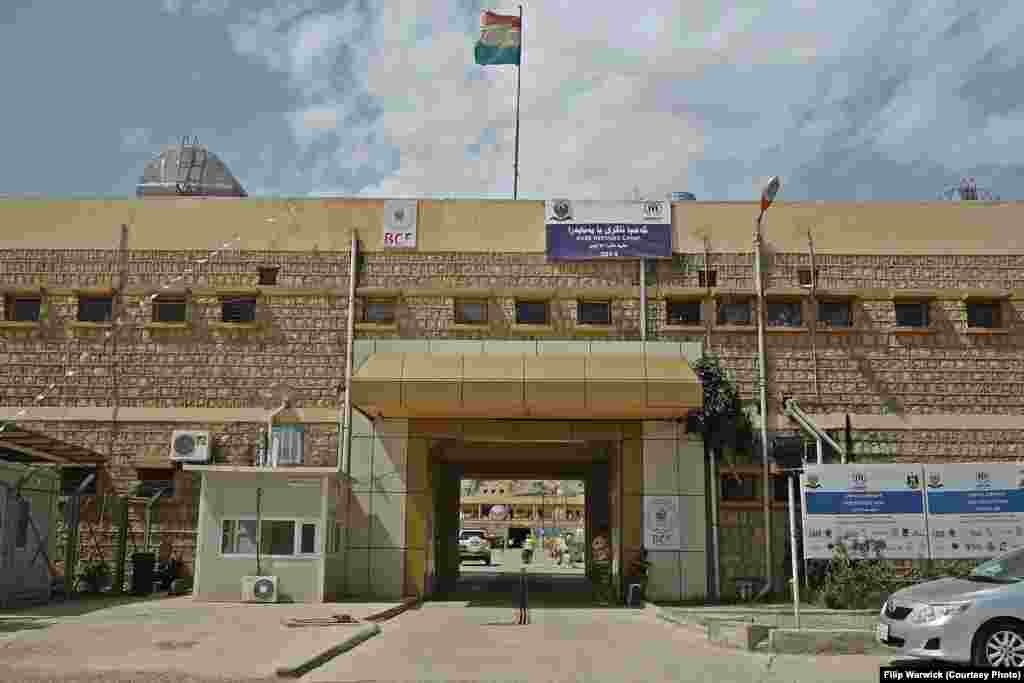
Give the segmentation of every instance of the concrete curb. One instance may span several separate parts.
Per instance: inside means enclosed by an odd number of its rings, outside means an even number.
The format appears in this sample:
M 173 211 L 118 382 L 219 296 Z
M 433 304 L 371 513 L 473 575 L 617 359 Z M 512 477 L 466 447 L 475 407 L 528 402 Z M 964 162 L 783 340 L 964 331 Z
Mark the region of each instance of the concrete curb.
M 374 622 L 381 622 L 403 613 L 408 610 L 418 607 L 422 601 L 421 598 L 410 598 L 403 600 L 401 604 L 378 613 L 366 617 L 363 621 Z
M 874 631 L 850 630 L 829 630 L 793 629 L 775 628 L 768 634 L 769 646 L 772 652 L 782 654 L 823 654 L 827 655 L 892 653 L 894 651 L 878 641 Z
M 761 643 L 767 640 L 768 651 L 778 654 L 820 654 L 829 655 L 852 654 L 879 654 L 892 653 L 891 649 L 876 640 L 875 631 L 848 629 L 794 629 L 752 624 L 752 619 L 711 617 L 704 616 L 701 620 L 689 620 L 658 607 L 657 617 L 667 622 L 690 629 L 701 631 L 711 643 L 724 647 L 749 651 L 758 650 Z
M 374 623 L 358 626 L 358 629 L 338 643 L 324 651 L 312 657 L 306 659 L 291 666 L 277 666 L 274 673 L 280 677 L 297 678 L 322 665 L 331 659 L 354 648 L 358 645 L 381 632 L 380 624 Z

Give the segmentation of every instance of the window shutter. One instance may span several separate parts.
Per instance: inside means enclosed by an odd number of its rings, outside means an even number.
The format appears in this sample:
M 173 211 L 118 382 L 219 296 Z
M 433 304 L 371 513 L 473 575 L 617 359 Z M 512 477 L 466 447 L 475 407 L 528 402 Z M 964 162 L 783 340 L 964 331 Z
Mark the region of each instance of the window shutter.
M 304 430 L 302 425 L 279 425 L 273 427 L 273 449 L 277 456 L 277 464 L 282 465 L 301 465 L 303 461 L 303 442 Z

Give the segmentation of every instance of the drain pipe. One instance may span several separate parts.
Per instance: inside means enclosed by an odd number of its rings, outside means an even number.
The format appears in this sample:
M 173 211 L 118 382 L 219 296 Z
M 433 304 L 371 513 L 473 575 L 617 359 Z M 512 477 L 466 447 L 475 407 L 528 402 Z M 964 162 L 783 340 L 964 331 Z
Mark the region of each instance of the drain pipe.
M 641 341 L 646 341 L 647 335 L 647 307 L 646 284 L 646 259 L 641 257 L 639 262 L 640 274 L 640 329 Z
M 357 282 L 358 238 L 357 232 L 353 228 L 351 237 L 350 254 L 349 291 L 346 333 L 346 350 L 344 388 L 344 396 L 342 406 L 342 414 L 339 420 L 339 442 L 336 474 L 344 474 L 346 482 L 346 494 L 345 511 L 347 523 L 347 514 L 351 507 L 352 492 L 350 470 L 352 409 L 351 390 L 353 369 L 354 323 Z M 348 577 L 348 523 L 342 526 L 345 530 L 345 541 L 342 551 L 343 576 Z
M 825 432 L 816 426 L 811 420 L 799 407 L 794 399 L 785 399 L 783 404 L 786 414 L 794 419 L 809 433 L 819 442 L 818 447 L 818 452 L 819 464 L 821 461 L 821 440 L 829 444 L 836 452 L 840 453 L 842 464 L 846 464 L 847 458 L 846 449 L 842 447 Z
M 719 521 L 719 499 L 720 481 L 715 448 L 709 449 L 711 477 L 711 513 L 712 535 L 712 557 L 713 599 L 718 600 L 721 594 L 720 586 Z
M 771 494 L 767 428 L 767 376 L 764 321 L 765 311 L 764 285 L 762 267 L 762 221 L 766 206 L 763 207 L 757 219 L 754 244 L 755 273 L 758 303 L 757 319 L 759 378 L 760 427 L 762 453 L 762 505 L 765 539 L 765 566 L 766 578 L 765 584 L 754 600 L 762 598 L 772 590 L 774 575 L 770 510 Z

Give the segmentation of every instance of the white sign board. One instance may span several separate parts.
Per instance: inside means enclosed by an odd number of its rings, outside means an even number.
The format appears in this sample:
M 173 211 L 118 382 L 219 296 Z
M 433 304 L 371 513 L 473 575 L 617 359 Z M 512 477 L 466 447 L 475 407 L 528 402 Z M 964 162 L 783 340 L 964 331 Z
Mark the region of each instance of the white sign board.
M 387 249 L 398 248 L 408 249 L 416 247 L 417 226 L 417 200 L 385 200 L 384 204 L 383 225 L 383 247 Z
M 682 536 L 680 506 L 680 498 L 676 496 L 643 496 L 644 510 L 644 546 L 648 551 L 669 550 L 682 550 Z
M 941 465 L 925 465 L 926 498 L 932 554 L 933 559 L 990 558 L 1024 546 L 1024 466 L 1011 463 L 958 463 Z
M 923 469 L 921 465 L 885 464 L 807 466 L 801 477 L 804 557 L 810 559 L 828 559 L 833 558 L 835 545 L 842 542 L 851 552 L 851 557 L 862 557 L 866 555 L 853 551 L 852 544 L 872 541 L 880 548 L 879 557 L 926 559 L 929 553 L 922 484 Z

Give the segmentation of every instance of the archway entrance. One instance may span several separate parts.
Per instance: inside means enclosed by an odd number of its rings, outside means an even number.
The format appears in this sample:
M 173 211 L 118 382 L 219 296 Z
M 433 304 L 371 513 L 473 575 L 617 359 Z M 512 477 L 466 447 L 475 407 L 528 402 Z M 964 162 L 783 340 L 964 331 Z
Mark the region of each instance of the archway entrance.
M 432 464 L 440 483 L 434 494 L 438 523 L 435 536 L 435 556 L 450 559 L 439 566 L 436 599 L 463 601 L 488 605 L 519 604 L 524 575 L 531 605 L 586 605 L 615 602 L 610 555 L 606 567 L 595 567 L 590 549 L 593 539 L 600 534 L 614 547 L 615 565 L 619 564 L 622 543 L 610 543 L 620 537 L 620 525 L 612 522 L 613 503 L 610 461 L 618 453 L 611 443 L 599 442 L 548 443 L 479 441 L 452 443 L 433 449 Z

